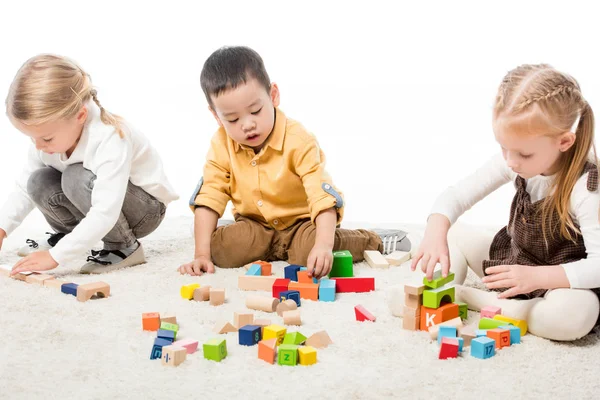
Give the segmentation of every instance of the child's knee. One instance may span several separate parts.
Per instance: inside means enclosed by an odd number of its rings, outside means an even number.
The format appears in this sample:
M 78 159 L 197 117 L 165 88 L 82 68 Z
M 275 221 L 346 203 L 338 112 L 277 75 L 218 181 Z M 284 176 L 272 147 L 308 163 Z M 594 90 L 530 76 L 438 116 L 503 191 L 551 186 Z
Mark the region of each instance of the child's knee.
M 49 199 L 56 191 L 61 189 L 58 186 L 60 182 L 60 172 L 50 167 L 44 167 L 33 172 L 30 176 L 27 183 L 27 191 L 29 195 L 36 204 L 43 204 L 47 203 Z M 54 182 L 56 187 L 52 187 Z
M 81 195 L 81 187 L 83 186 L 90 189 L 90 194 L 93 187 L 93 182 L 96 176 L 89 170 L 85 169 L 81 163 L 69 165 L 62 173 L 61 185 L 66 196 L 70 199 L 77 195 Z

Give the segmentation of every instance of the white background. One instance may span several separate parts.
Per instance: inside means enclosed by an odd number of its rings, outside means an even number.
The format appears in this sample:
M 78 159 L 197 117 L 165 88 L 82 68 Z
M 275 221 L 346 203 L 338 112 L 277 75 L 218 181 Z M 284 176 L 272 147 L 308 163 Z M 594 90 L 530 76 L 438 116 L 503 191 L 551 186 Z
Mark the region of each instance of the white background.
M 209 112 L 199 84 L 200 67 L 211 52 L 223 45 L 250 45 L 262 55 L 271 78 L 281 89 L 283 111 L 315 133 L 328 158 L 328 170 L 346 197 L 346 221 L 366 221 L 378 223 L 424 222 L 435 197 L 445 188 L 472 171 L 499 150 L 491 130 L 491 108 L 496 89 L 504 74 L 519 64 L 546 62 L 577 77 L 589 102 L 600 115 L 600 71 L 598 13 L 592 2 L 507 1 L 493 2 L 364 2 L 290 1 L 129 2 L 128 1 L 31 1 L 3 2 L 0 6 L 0 98 L 5 99 L 11 80 L 22 63 L 35 54 L 49 52 L 70 56 L 91 74 L 102 104 L 109 110 L 124 117 L 141 128 L 161 152 L 168 175 L 182 198 L 169 208 L 170 215 L 190 215 L 186 203 L 200 176 L 208 146 L 216 125 Z M 0 202 L 7 197 L 24 159 L 28 142 L 2 114 L 0 118 Z M 480 203 L 462 219 L 478 224 L 505 224 L 513 192 L 509 184 Z

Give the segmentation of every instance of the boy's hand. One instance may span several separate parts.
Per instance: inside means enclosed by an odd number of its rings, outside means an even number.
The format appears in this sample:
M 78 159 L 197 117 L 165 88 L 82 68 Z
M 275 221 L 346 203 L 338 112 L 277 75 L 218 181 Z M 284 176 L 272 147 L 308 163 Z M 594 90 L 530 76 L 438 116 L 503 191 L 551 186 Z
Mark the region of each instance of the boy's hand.
M 31 254 L 23 258 L 18 262 L 14 266 L 10 275 L 14 275 L 21 272 L 26 271 L 30 271 L 34 272 L 51 270 L 55 268 L 59 265 L 53 258 L 48 251 L 40 251 Z
M 177 270 L 182 274 L 188 274 L 194 276 L 200 276 L 205 272 L 210 273 L 214 273 L 215 271 L 214 265 L 209 257 L 204 256 L 200 256 L 196 258 L 191 262 L 181 265 Z
M 319 279 L 324 276 L 328 275 L 332 268 L 333 258 L 332 247 L 327 245 L 317 243 L 312 249 L 308 257 L 307 265 L 308 275 L 315 278 Z

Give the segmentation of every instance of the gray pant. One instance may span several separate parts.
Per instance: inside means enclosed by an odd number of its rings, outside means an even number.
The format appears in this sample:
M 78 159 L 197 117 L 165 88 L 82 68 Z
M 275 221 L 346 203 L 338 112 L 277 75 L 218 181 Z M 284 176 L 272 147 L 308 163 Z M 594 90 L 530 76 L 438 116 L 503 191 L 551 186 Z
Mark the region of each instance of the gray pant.
M 45 167 L 33 172 L 28 181 L 27 190 L 31 198 L 42 213 L 51 227 L 57 232 L 67 234 L 71 232 L 85 216 L 91 207 L 91 198 L 96 176 L 90 171 L 84 168 L 82 164 L 72 164 L 62 173 L 52 167 Z M 105 250 L 116 250 L 133 245 L 137 239 L 146 236 L 154 231 L 161 224 L 167 207 L 161 202 L 140 188 L 129 182 L 120 215 L 114 227 L 106 235 L 103 239 Z

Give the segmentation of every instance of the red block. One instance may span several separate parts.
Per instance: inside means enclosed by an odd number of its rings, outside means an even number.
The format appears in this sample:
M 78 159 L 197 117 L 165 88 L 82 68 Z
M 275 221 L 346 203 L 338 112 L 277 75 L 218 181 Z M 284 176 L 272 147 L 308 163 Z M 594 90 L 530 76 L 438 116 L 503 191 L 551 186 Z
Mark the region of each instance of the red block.
M 272 287 L 272 293 L 274 298 L 279 298 L 280 293 L 288 290 L 289 282 L 290 284 L 290 279 L 286 279 L 281 278 L 277 279 L 276 279 Z
M 331 279 L 336 281 L 336 293 L 363 292 L 375 291 L 375 282 L 373 277 L 365 277 L 343 278 L 337 278 Z
M 439 359 L 456 358 L 458 357 L 459 344 L 458 340 L 453 338 L 443 337 L 441 343 L 439 355 Z
M 356 307 L 355 305 L 355 310 L 356 320 L 359 321 L 363 321 L 367 320 L 370 321 L 375 322 L 376 318 L 375 316 L 374 316 L 367 310 L 361 305 L 357 305 Z

